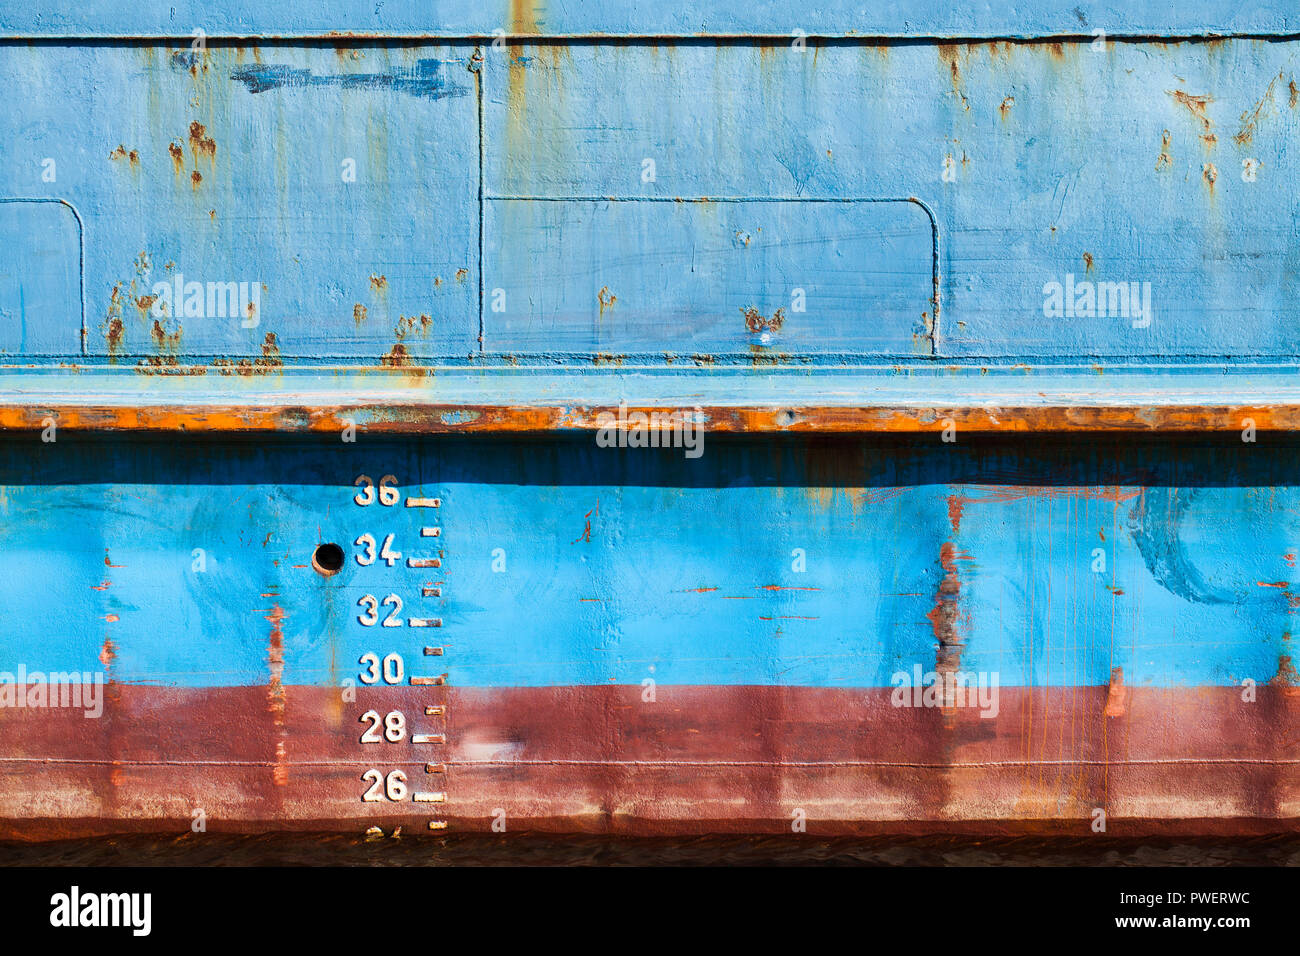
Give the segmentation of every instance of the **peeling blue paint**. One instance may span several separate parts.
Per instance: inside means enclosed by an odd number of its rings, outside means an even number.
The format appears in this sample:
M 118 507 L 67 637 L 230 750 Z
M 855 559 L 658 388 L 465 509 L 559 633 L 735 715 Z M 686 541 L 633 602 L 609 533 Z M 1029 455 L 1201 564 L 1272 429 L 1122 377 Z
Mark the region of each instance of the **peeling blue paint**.
M 311 70 L 283 64 L 260 64 L 235 70 L 230 78 L 245 85 L 254 94 L 282 88 L 297 89 L 311 87 L 337 87 L 343 89 L 371 89 L 386 88 L 420 97 L 437 99 L 448 96 L 464 96 L 468 91 L 468 87 L 448 82 L 448 63 L 433 59 L 421 59 L 411 70 L 400 70 L 386 74 L 353 73 L 315 74 Z M 186 58 L 191 66 L 196 56 L 189 53 Z

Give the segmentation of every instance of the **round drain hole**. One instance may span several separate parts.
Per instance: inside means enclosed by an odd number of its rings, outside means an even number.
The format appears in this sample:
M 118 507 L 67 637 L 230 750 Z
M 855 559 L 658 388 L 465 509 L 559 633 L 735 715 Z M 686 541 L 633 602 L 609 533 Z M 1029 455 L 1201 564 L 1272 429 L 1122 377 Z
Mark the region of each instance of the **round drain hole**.
M 312 555 L 312 567 L 322 575 L 329 576 L 336 574 L 342 567 L 344 563 L 344 552 L 337 544 L 329 543 L 319 544 Z

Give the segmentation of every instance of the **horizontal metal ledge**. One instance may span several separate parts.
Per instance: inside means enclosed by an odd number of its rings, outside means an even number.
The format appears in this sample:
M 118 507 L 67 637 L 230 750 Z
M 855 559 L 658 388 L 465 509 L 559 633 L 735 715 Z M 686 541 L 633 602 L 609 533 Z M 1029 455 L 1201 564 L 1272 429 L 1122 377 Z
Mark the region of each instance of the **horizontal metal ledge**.
M 35 432 L 50 428 L 81 432 L 116 432 L 227 433 L 232 432 L 341 433 L 350 427 L 365 434 L 464 434 L 581 433 L 638 426 L 662 432 L 684 421 L 710 434 L 939 434 L 954 429 L 959 433 L 1234 433 L 1252 426 L 1256 432 L 1300 432 L 1300 403 L 1280 405 L 1098 405 L 1094 404 L 918 407 L 870 405 L 702 406 L 687 410 L 665 405 L 582 406 L 564 405 L 416 404 L 244 405 L 102 405 L 72 403 L 0 404 L 0 432 Z
M 1295 366 L 1165 367 L 899 367 L 662 369 L 596 366 L 584 372 L 535 369 L 419 367 L 381 370 L 351 367 L 275 368 L 248 375 L 140 374 L 133 370 L 89 367 L 0 369 L 0 431 L 39 431 L 51 426 L 77 431 L 331 433 L 354 427 L 361 432 L 402 434 L 577 433 L 638 425 L 638 413 L 651 429 L 687 424 L 715 433 L 940 433 L 950 426 L 967 433 L 1176 432 L 1300 431 L 1300 374 Z
M 367 44 L 489 44 L 496 42 L 509 46 L 554 43 L 708 43 L 717 42 L 789 45 L 797 36 L 810 43 L 838 43 L 885 44 L 908 43 L 955 45 L 997 43 L 1092 43 L 1098 35 L 1076 29 L 1016 29 L 895 30 L 867 29 L 862 31 L 817 29 L 801 33 L 791 32 L 722 30 L 493 32 L 453 30 L 437 31 L 308 30 L 259 32 L 224 28 L 204 35 L 208 44 L 287 44 L 296 43 Z M 1152 43 L 1213 42 L 1224 40 L 1288 41 L 1300 38 L 1289 22 L 1280 26 L 1239 29 L 1211 26 L 1180 27 L 1161 30 L 1150 27 L 1123 28 L 1104 34 L 1109 42 Z M 41 32 L 0 30 L 0 43 L 112 43 L 157 44 L 181 48 L 191 45 L 195 35 L 163 31 L 59 31 Z

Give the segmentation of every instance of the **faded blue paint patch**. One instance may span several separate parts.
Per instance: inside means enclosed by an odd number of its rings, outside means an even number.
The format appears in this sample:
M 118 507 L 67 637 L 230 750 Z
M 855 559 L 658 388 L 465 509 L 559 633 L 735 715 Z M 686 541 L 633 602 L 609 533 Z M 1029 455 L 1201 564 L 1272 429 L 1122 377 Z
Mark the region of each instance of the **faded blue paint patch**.
M 230 78 L 244 84 L 250 92 L 256 94 L 275 89 L 304 89 L 310 87 L 333 87 L 352 90 L 385 88 L 435 100 L 447 96 L 464 96 L 468 91 L 467 86 L 449 83 L 447 62 L 431 59 L 421 59 L 409 70 L 397 70 L 392 73 L 343 73 L 316 74 L 310 69 L 281 64 L 259 64 L 235 70 Z M 184 58 L 186 69 L 197 59 L 193 53 L 176 55 L 173 59 Z
M 444 413 L 440 417 L 443 423 L 449 425 L 457 425 L 466 424 L 477 420 L 481 417 L 481 413 L 465 410 Z

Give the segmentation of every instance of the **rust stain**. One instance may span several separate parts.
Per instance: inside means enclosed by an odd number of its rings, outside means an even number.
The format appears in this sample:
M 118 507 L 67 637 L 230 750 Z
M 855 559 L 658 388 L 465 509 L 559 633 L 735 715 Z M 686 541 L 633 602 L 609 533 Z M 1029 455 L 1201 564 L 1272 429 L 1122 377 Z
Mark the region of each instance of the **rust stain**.
M 938 674 L 945 675 L 959 671 L 964 642 L 959 632 L 961 617 L 959 599 L 961 586 L 957 562 L 970 559 L 968 555 L 957 551 L 954 542 L 950 540 L 942 543 L 940 550 L 940 564 L 945 573 L 936 590 L 934 608 L 926 615 L 937 642 L 935 670 Z
M 1004 121 L 1007 119 L 1011 108 L 1015 102 L 1014 96 L 1006 96 L 1002 102 L 999 108 L 1001 116 Z
M 1288 104 L 1290 108 L 1294 109 L 1300 101 L 1300 90 L 1293 79 L 1289 81 L 1288 88 L 1289 93 Z
M 383 275 L 372 274 L 370 277 L 370 284 L 372 291 L 378 293 L 386 291 L 388 285 L 386 277 Z
M 597 295 L 599 306 L 599 313 L 602 317 L 605 312 L 606 308 L 612 308 L 618 298 L 610 292 L 607 287 L 602 286 Z
M 399 316 L 399 324 L 394 328 L 394 333 L 398 340 L 403 340 L 410 332 L 417 331 L 423 337 L 427 337 L 432 325 L 431 315 L 422 314 L 417 317 Z
M 278 604 L 273 604 L 272 609 L 265 617 L 271 624 L 268 646 L 269 677 L 267 691 L 267 709 L 272 715 L 273 723 L 279 736 L 276 745 L 276 758 L 273 770 L 273 780 L 278 787 L 288 784 L 288 766 L 286 760 L 284 735 L 286 700 L 282 679 L 284 663 L 283 632 L 283 622 L 286 616 Z
M 1245 146 L 1252 142 L 1254 134 L 1257 128 L 1265 107 L 1272 102 L 1276 83 L 1284 76 L 1280 71 L 1269 83 L 1264 93 L 1251 111 L 1247 110 L 1241 114 L 1241 130 L 1232 138 L 1240 146 Z
M 190 376 L 200 376 L 206 374 L 206 368 L 202 366 L 181 366 L 177 357 L 173 355 L 160 356 L 156 355 L 141 358 L 133 370 L 138 374 L 145 375 Z
M 169 334 L 160 321 L 155 318 L 151 330 L 151 336 L 157 348 L 161 351 L 175 352 L 179 349 L 182 335 L 182 328 L 178 325 L 175 332 Z
M 1091 273 L 1093 270 L 1094 262 L 1094 258 L 1090 252 L 1085 251 L 1082 255 L 1082 259 L 1085 265 L 1085 269 L 1086 273 Z
M 1107 698 L 1103 713 L 1107 718 L 1116 718 L 1124 716 L 1126 704 L 1127 690 L 1125 686 L 1122 667 L 1114 667 L 1111 672 Z
M 114 316 L 107 322 L 106 341 L 110 355 L 115 355 L 121 346 L 124 333 L 124 325 L 120 317 Z
M 937 50 L 941 65 L 948 76 L 953 94 L 959 98 L 965 111 L 970 111 L 969 101 L 962 90 L 962 78 L 960 64 L 961 51 L 959 46 L 952 44 L 939 44 Z
M 455 273 L 455 280 L 462 283 L 468 276 L 468 270 L 464 268 L 460 268 Z
M 124 145 L 120 145 L 110 153 L 108 158 L 112 161 L 128 160 L 130 166 L 138 168 L 139 164 L 139 155 L 137 150 L 133 149 L 128 150 Z
M 183 147 L 179 141 L 174 141 L 168 145 L 168 150 L 173 163 L 175 173 L 179 175 L 183 173 L 185 164 L 184 162 Z
M 511 32 L 519 34 L 537 34 L 539 31 L 536 7 L 539 5 L 535 0 L 510 0 L 510 18 Z
M 1218 172 L 1216 166 L 1212 163 L 1205 163 L 1203 166 L 1203 178 L 1212 191 L 1218 176 Z
M 1172 157 L 1169 152 L 1170 144 L 1170 131 L 1166 129 L 1162 131 L 1162 135 L 1161 150 L 1155 165 L 1155 170 L 1169 169 L 1172 163 Z
M 116 657 L 116 646 L 112 640 L 106 637 L 102 646 L 99 656 L 101 664 L 105 671 L 111 670 L 114 661 Z
M 210 162 L 215 162 L 216 148 L 215 141 L 207 135 L 207 131 L 203 124 L 193 120 L 190 125 L 189 132 L 189 139 L 192 153 L 196 162 L 200 156 L 205 156 Z
M 148 314 L 158 299 L 156 295 L 146 295 L 135 298 L 135 302 L 136 308 L 140 311 L 142 319 Z
M 959 47 L 954 44 L 939 44 L 937 48 L 938 56 L 947 69 L 954 92 L 959 90 L 961 83 L 961 77 L 959 61 L 960 53 Z
M 936 592 L 934 606 L 926 616 L 937 642 L 935 670 L 941 677 L 959 671 L 964 642 L 959 632 L 961 617 L 959 602 L 961 586 L 957 562 L 970 559 L 968 555 L 957 551 L 955 541 L 960 528 L 964 502 L 959 495 L 950 495 L 948 501 L 948 514 L 952 531 L 951 539 L 941 543 L 939 561 L 944 573 Z M 945 699 L 942 710 L 946 718 L 952 715 L 952 702 Z M 945 679 L 944 686 L 950 686 Z
M 267 332 L 261 347 L 262 357 L 254 361 L 255 368 L 267 369 L 282 367 L 283 363 L 276 335 L 272 332 Z
M 575 544 L 579 542 L 591 543 L 591 535 L 592 527 L 591 518 L 595 515 L 599 515 L 599 500 L 598 498 L 595 507 L 584 515 L 585 521 L 584 531 L 570 544 Z
M 191 180 L 192 188 L 196 189 L 201 185 L 203 178 L 201 174 L 198 170 L 194 170 L 191 174 Z
M 740 309 L 745 321 L 746 329 L 751 333 L 757 333 L 767 331 L 780 331 L 784 323 L 785 317 L 783 308 L 778 308 L 770 319 L 763 316 L 754 306 Z
M 1212 132 L 1212 122 L 1208 116 L 1207 108 L 1209 103 L 1213 102 L 1213 98 L 1208 95 L 1192 95 L 1180 90 L 1174 91 L 1166 91 L 1175 101 L 1187 109 L 1202 125 L 1203 133 L 1202 138 L 1209 146 L 1213 146 L 1216 140 Z
M 354 322 L 359 326 L 364 322 L 367 316 L 367 309 L 362 303 L 354 304 L 353 315 Z
M 1300 693 L 1300 675 L 1297 671 L 1289 655 L 1279 655 L 1278 662 L 1278 669 L 1275 675 L 1269 682 L 1271 686 L 1283 688 L 1286 696 L 1293 696 Z
M 404 345 L 400 343 L 396 343 L 388 353 L 381 357 L 381 366 L 391 368 L 402 368 L 409 367 L 412 363 L 409 355 Z
M 958 532 L 963 515 L 965 505 L 968 500 L 956 495 L 950 495 L 947 503 L 948 515 L 952 532 L 954 535 Z

